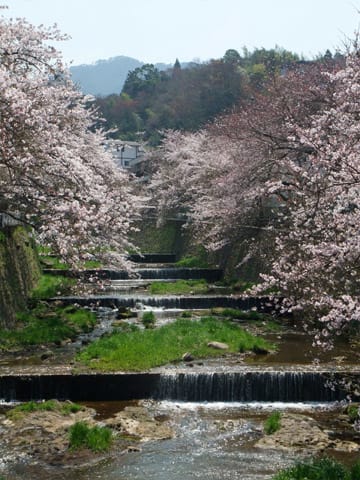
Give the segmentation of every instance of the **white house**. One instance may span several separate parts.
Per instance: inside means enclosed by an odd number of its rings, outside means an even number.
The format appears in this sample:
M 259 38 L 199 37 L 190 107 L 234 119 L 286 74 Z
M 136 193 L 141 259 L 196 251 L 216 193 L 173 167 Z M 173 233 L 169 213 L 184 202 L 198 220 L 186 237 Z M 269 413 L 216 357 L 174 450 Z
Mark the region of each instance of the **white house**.
M 135 173 L 140 170 L 140 166 L 145 160 L 145 151 L 143 145 L 137 142 L 126 141 L 122 140 L 114 139 L 108 139 L 105 144 L 105 149 L 110 150 L 114 157 L 116 164 L 120 167 L 131 171 Z

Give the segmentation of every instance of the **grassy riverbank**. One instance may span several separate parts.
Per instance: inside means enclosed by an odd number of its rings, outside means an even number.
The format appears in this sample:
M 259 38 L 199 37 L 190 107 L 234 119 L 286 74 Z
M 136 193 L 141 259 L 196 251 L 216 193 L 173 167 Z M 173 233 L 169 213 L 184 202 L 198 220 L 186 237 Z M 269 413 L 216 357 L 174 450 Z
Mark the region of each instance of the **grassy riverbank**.
M 0 351 L 31 346 L 58 343 L 66 339 L 73 339 L 80 333 L 89 331 L 96 325 L 96 317 L 94 313 L 84 309 L 79 309 L 72 306 L 66 307 L 58 307 L 44 303 L 39 303 L 35 308 L 29 311 L 18 314 L 17 328 L 14 330 L 0 330 Z
M 150 285 L 149 290 L 150 294 L 171 295 L 179 295 L 200 294 L 204 294 L 208 292 L 208 285 L 206 280 L 201 279 L 199 280 L 178 280 L 174 282 L 155 282 Z
M 212 317 L 204 317 L 199 322 L 186 319 L 179 319 L 175 322 L 153 330 L 129 329 L 101 339 L 90 345 L 78 355 L 78 360 L 91 368 L 103 371 L 139 371 L 181 360 L 183 355 L 188 352 L 196 359 L 223 355 L 225 350 L 217 350 L 209 347 L 208 343 L 214 341 L 226 343 L 229 347 L 228 352 L 242 352 L 260 349 L 270 350 L 271 346 L 264 340 L 249 333 L 228 321 L 220 321 Z

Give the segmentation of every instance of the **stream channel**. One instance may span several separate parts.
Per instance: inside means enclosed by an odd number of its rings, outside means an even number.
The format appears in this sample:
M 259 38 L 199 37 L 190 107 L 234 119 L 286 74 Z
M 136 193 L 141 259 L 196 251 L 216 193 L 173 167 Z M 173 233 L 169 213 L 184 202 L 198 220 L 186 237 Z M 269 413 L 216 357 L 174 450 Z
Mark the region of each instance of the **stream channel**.
M 186 480 L 195 479 L 216 480 L 221 479 L 268 480 L 279 470 L 308 455 L 308 451 L 301 451 L 258 448 L 255 444 L 262 436 L 263 420 L 274 410 L 302 413 L 313 418 L 335 438 L 355 440 L 360 444 L 360 439 L 339 420 L 343 407 L 337 400 L 343 396 L 330 393 L 315 393 L 316 388 L 303 383 L 305 376 L 317 375 L 323 371 L 358 370 L 358 355 L 340 342 L 334 351 L 321 356 L 321 368 L 312 362 L 319 353 L 312 349 L 309 337 L 290 328 L 281 333 L 268 332 L 268 339 L 279 343 L 278 353 L 271 355 L 256 355 L 245 359 L 231 358 L 213 360 L 190 364 L 184 362 L 152 371 L 160 376 L 163 387 L 148 398 L 136 400 L 130 398 L 123 402 L 113 397 L 81 400 L 84 405 L 94 408 L 100 421 L 110 417 L 127 406 L 137 404 L 145 405 L 154 417 L 168 421 L 176 434 L 172 439 L 142 443 L 140 450 L 129 453 L 118 452 L 98 464 L 76 469 L 61 465 L 42 464 L 38 462 L 7 462 L 0 457 L 0 472 L 6 480 L 49 480 L 90 480 L 94 479 L 121 480 Z M 131 280 L 124 274 L 108 273 L 108 290 L 88 297 L 70 297 L 62 301 L 96 306 L 99 322 L 91 337 L 81 336 L 77 342 L 59 349 L 58 354 L 44 362 L 38 357 L 3 359 L 0 363 L 0 375 L 16 375 L 23 378 L 35 371 L 40 375 L 61 370 L 82 345 L 111 329 L 118 308 L 124 306 L 140 310 L 154 310 L 159 325 L 176 318 L 183 309 L 206 309 L 216 306 L 236 307 L 247 309 L 254 307 L 254 301 L 241 300 L 220 290 L 209 296 L 157 297 L 146 295 L 145 286 L 153 278 L 171 281 L 177 278 L 204 278 L 206 271 L 193 269 L 175 269 L 169 264 L 164 266 L 158 265 L 162 257 L 152 257 L 153 265 L 144 265 L 139 270 L 141 279 Z M 213 391 L 220 387 L 204 386 L 220 376 L 223 389 L 226 382 L 232 392 L 224 399 Z M 321 453 L 333 456 L 346 463 L 353 461 L 360 454 L 330 450 Z M 241 373 L 253 375 L 242 390 L 237 385 Z M 264 373 L 271 382 L 265 387 L 252 387 L 257 382 L 263 381 Z M 174 378 L 182 379 L 181 393 L 178 385 L 169 387 L 165 382 L 174 382 Z M 218 279 L 219 273 L 214 270 L 209 273 L 212 281 Z M 278 388 L 279 392 L 273 402 L 271 388 Z M 296 389 L 299 394 L 288 396 L 288 389 Z M 318 385 L 320 377 L 313 376 L 313 384 Z M 6 391 L 0 389 L 0 396 L 6 397 Z M 274 382 L 275 374 L 282 380 Z M 17 400 L 15 392 L 10 400 Z M 201 384 L 198 378 L 206 378 Z M 47 392 L 45 387 L 38 392 Z

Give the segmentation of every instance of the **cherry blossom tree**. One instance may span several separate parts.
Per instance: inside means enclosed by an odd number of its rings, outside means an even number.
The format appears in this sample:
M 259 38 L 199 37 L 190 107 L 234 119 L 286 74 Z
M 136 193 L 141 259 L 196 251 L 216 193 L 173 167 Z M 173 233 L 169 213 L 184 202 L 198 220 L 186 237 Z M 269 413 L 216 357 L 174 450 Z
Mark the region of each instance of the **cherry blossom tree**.
M 1 81 L 0 102 L 0 210 L 32 226 L 35 230 L 41 243 L 48 245 L 65 260 L 74 264 L 94 253 L 124 264 L 121 254 L 129 247 L 127 236 L 138 213 L 140 200 L 134 193 L 128 175 L 116 167 L 110 153 L 106 152 L 102 145 L 105 139 L 105 133 L 97 127 L 99 121 L 88 97 L 84 97 L 75 87 L 58 51 L 54 48 L 53 43 L 67 39 L 55 28 L 36 28 L 23 19 L 9 20 L 0 18 L 0 77 Z
M 185 216 L 197 239 L 210 250 L 218 250 L 232 247 L 240 242 L 246 243 L 246 256 L 261 254 L 259 244 L 253 237 L 269 237 L 266 241 L 270 245 L 273 232 L 269 225 L 276 226 L 274 220 L 278 214 L 278 209 L 272 209 L 278 202 L 266 186 L 267 181 L 278 181 L 285 191 L 283 176 L 290 180 L 290 173 L 280 160 L 286 155 L 297 160 L 307 154 L 309 146 L 289 141 L 289 133 L 294 133 L 290 126 L 290 121 L 295 124 L 308 125 L 310 115 L 324 105 L 328 96 L 329 81 L 321 75 L 320 67 L 314 64 L 272 79 L 266 90 L 262 92 L 250 92 L 247 100 L 234 112 L 217 118 L 207 129 L 194 133 L 167 132 L 158 157 L 158 169 L 151 184 L 162 218 L 180 211 Z M 269 255 L 266 248 L 264 254 Z
M 307 314 L 307 318 L 317 318 L 321 325 L 317 343 L 323 346 L 330 346 L 329 340 L 334 333 L 339 334 L 351 324 L 360 320 L 360 304 L 358 295 L 360 284 L 360 237 L 359 232 L 360 216 L 360 59 L 357 49 L 348 55 L 345 66 L 336 73 L 327 74 L 333 89 L 326 108 L 311 117 L 308 127 L 292 124 L 293 135 L 289 137 L 290 142 L 306 146 L 311 152 L 303 163 L 295 162 L 287 156 L 282 160 L 284 168 L 292 172 L 292 181 L 288 188 L 288 199 L 289 211 L 286 219 L 290 229 L 276 241 L 278 258 L 272 265 L 272 274 L 265 277 L 265 286 L 273 288 L 286 298 L 286 304 Z M 269 183 L 269 187 L 277 191 L 280 187 Z

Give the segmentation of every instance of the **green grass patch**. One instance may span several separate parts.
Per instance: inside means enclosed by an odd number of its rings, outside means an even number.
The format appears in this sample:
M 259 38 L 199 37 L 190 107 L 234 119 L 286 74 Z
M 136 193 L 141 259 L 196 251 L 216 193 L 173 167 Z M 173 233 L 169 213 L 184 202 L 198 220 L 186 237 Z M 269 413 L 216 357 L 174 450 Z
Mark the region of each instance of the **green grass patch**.
M 251 310 L 245 311 L 237 309 L 229 308 L 221 308 L 217 307 L 211 309 L 211 313 L 216 315 L 223 316 L 228 318 L 246 320 L 252 320 L 256 321 L 260 320 L 265 321 L 273 318 L 268 314 L 263 313 Z
M 43 267 L 48 269 L 65 270 L 69 270 L 70 268 L 69 264 L 62 262 L 58 257 L 50 255 L 40 255 L 40 261 Z
M 225 343 L 229 345 L 229 352 L 240 352 L 249 351 L 255 348 L 272 349 L 271 345 L 263 339 L 247 332 L 231 322 L 225 320 L 221 321 L 212 317 L 205 317 L 198 321 L 194 321 L 187 319 L 179 319 L 174 322 L 155 329 L 138 330 L 133 332 L 126 332 L 116 333 L 98 340 L 87 347 L 78 355 L 78 360 L 91 368 L 103 371 L 139 371 L 181 360 L 183 354 L 188 351 L 196 358 L 203 358 L 222 355 L 224 352 L 207 347 L 208 342 L 216 341 Z
M 77 280 L 62 276 L 42 275 L 39 280 L 38 284 L 33 290 L 31 294 L 31 299 L 35 301 L 54 297 L 58 295 L 63 295 L 69 292 L 72 286 L 76 285 L 76 281 Z
M 275 411 L 268 417 L 264 423 L 264 430 L 267 435 L 270 435 L 274 433 L 280 429 L 281 425 L 281 412 L 277 411 Z
M 199 280 L 178 280 L 175 282 L 156 282 L 152 283 L 149 287 L 149 292 L 152 294 L 172 294 L 176 295 L 189 294 L 202 294 L 208 292 L 208 285 L 206 280 L 201 279 Z
M 69 428 L 69 446 L 71 450 L 76 450 L 82 448 L 86 448 L 96 452 L 106 451 L 110 448 L 112 441 L 112 431 L 106 427 L 99 427 L 97 426 L 91 427 L 84 422 L 77 422 Z
M 142 316 L 142 322 L 146 329 L 147 328 L 153 328 L 155 324 L 156 320 L 156 316 L 155 316 L 154 312 L 150 311 L 146 311 L 148 312 L 144 312 Z
M 360 480 L 360 461 L 356 462 L 351 468 L 347 468 L 336 460 L 328 458 L 322 458 L 320 459 L 316 459 L 306 462 L 299 463 L 294 466 L 287 469 L 283 470 L 273 477 L 273 480 Z
M 31 401 L 18 405 L 7 412 L 6 415 L 10 420 L 16 420 L 22 418 L 27 414 L 34 412 L 43 411 L 57 411 L 64 415 L 70 415 L 71 413 L 75 413 L 83 409 L 83 407 L 77 404 L 70 402 L 65 402 L 63 403 L 56 400 L 47 400 L 49 401 L 39 402 Z
M 186 268 L 209 268 L 209 265 L 206 259 L 198 256 L 186 256 L 181 259 L 175 263 L 176 266 Z
M 84 309 L 79 309 L 72 306 L 61 308 L 50 305 L 39 303 L 33 310 L 18 314 L 18 322 L 15 330 L 0 330 L 0 350 L 7 350 L 14 347 L 23 347 L 42 344 L 56 343 L 68 338 L 75 338 L 79 333 L 91 331 L 94 327 L 96 323 L 96 315 L 91 311 Z
M 100 268 L 102 267 L 102 263 L 100 261 L 96 260 L 88 260 L 83 263 L 83 267 L 87 269 L 95 269 Z
M 346 410 L 346 412 L 349 418 L 350 422 L 352 422 L 352 423 L 358 420 L 359 420 L 359 416 L 360 406 L 358 405 L 349 405 Z

